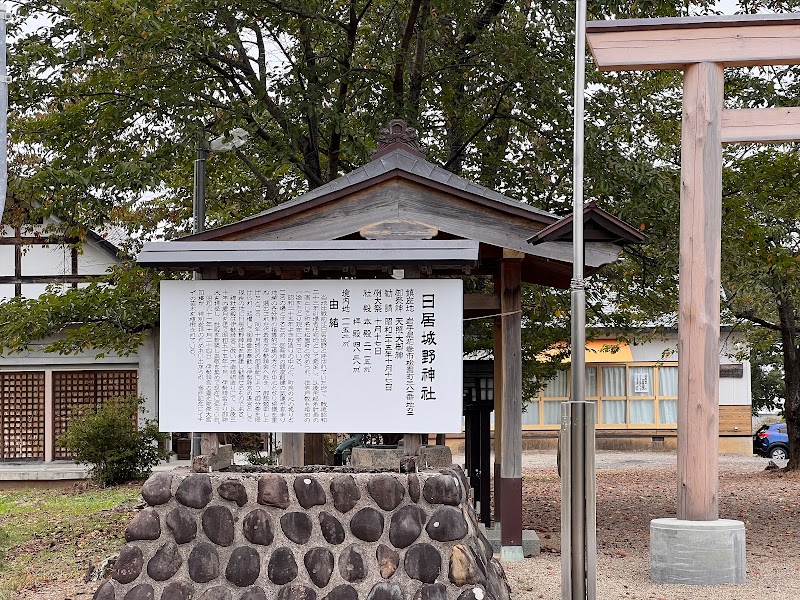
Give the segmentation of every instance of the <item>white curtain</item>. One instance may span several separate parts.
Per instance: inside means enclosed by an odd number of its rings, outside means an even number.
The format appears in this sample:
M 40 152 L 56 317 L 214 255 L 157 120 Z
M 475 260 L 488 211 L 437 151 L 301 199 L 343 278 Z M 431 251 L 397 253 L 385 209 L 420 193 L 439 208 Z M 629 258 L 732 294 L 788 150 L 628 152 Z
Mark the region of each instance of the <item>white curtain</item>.
M 659 396 L 677 396 L 678 384 L 678 368 L 674 366 L 663 366 L 659 368 Z
M 677 423 L 677 400 L 673 399 L 659 399 L 659 420 L 661 424 L 668 424 Z
M 655 404 L 654 400 L 630 400 L 630 422 L 634 424 L 651 424 L 655 423 Z
M 544 389 L 544 396 L 552 398 L 558 397 L 559 398 L 566 398 L 568 394 L 568 371 L 560 371 L 556 376 L 547 383 Z
M 585 382 L 585 395 L 588 397 L 595 397 L 598 395 L 597 380 L 597 367 L 586 367 Z
M 654 396 L 653 375 L 653 367 L 644 366 L 642 367 L 629 367 L 629 394 L 632 396 Z
M 526 404 L 522 413 L 522 424 L 533 425 L 539 425 L 539 400 L 538 399 Z
M 669 396 L 676 397 L 678 392 L 678 368 L 675 366 L 661 366 L 658 371 L 659 379 L 659 422 L 662 424 L 670 424 L 677 423 L 677 399 L 665 399 L 664 396 Z
M 561 420 L 561 401 L 544 401 L 544 424 L 560 424 Z
M 624 366 L 616 367 L 603 367 L 602 372 L 602 395 L 606 397 L 612 396 L 621 397 L 626 397 L 626 370 Z
M 602 400 L 602 422 L 605 424 L 624 424 L 626 421 L 626 400 Z

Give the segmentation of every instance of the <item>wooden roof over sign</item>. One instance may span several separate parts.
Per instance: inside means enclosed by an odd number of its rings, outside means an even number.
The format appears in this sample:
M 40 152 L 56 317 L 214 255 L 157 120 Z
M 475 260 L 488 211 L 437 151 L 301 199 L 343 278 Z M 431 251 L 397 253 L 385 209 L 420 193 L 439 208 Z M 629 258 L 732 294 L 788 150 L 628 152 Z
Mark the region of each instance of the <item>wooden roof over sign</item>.
M 181 241 L 238 241 L 243 242 L 314 241 L 414 240 L 423 248 L 426 240 L 474 240 L 480 244 L 480 261 L 476 273 L 495 274 L 505 249 L 519 253 L 522 258 L 522 276 L 524 281 L 567 288 L 572 274 L 572 243 L 563 236 L 553 235 L 534 246 L 527 241 L 532 235 L 561 221 L 559 217 L 467 180 L 427 161 L 419 148 L 415 132 L 402 121 L 394 119 L 382 133 L 373 161 L 339 178 L 283 204 L 238 222 L 186 237 Z M 642 236 L 626 225 L 628 233 L 586 243 L 586 268 L 589 273 L 616 259 L 625 244 L 641 242 Z M 606 216 L 605 222 L 623 223 L 596 206 L 593 211 Z

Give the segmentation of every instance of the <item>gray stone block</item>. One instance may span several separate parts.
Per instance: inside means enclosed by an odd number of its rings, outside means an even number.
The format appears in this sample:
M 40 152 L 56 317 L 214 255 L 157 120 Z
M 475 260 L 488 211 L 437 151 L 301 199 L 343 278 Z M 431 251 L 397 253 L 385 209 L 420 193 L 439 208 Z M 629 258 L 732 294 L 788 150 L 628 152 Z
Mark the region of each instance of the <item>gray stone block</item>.
M 744 524 L 740 521 L 723 519 L 713 521 L 689 521 L 670 518 L 652 519 L 650 529 L 650 547 L 651 579 L 655 583 L 707 585 L 730 584 L 744 584 L 746 577 L 745 538 Z
M 535 531 L 531 530 L 522 530 L 522 552 L 525 557 L 538 557 L 540 553 L 540 541 Z M 501 524 L 496 524 L 491 528 L 486 528 L 482 523 L 480 526 L 491 545 L 494 553 L 501 553 Z
M 352 449 L 351 458 L 351 466 L 355 468 L 364 469 L 399 469 L 400 463 L 404 455 L 402 448 L 376 448 L 356 447 Z
M 418 464 L 420 470 L 427 470 L 451 467 L 453 463 L 452 458 L 452 453 L 449 447 L 445 445 L 434 445 L 432 446 L 425 446 L 420 449 L 420 455 Z

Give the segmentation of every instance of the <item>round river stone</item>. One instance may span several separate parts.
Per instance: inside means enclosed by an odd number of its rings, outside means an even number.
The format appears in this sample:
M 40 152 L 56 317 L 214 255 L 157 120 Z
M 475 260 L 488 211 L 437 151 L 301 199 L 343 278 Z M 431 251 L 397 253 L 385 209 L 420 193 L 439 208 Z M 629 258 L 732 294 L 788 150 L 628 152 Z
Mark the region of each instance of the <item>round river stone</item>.
M 346 585 L 340 585 L 332 589 L 323 600 L 358 600 L 358 593 L 353 586 L 344 584 Z
M 150 578 L 157 581 L 165 581 L 176 574 L 182 563 L 182 558 L 177 545 L 173 542 L 169 541 L 162 545 L 152 558 L 148 562 L 147 569 L 147 573 Z
M 367 564 L 367 560 L 363 553 L 363 550 L 356 544 L 351 544 L 344 549 L 339 558 L 338 570 L 344 580 L 350 582 L 357 582 L 363 580 L 367 575 L 368 571 Z
M 216 544 L 222 546 L 227 546 L 231 545 L 234 539 L 234 522 L 232 513 L 226 506 L 210 506 L 203 512 L 202 519 L 202 526 L 204 531 L 209 539 Z
M 262 509 L 254 509 L 244 518 L 242 527 L 245 538 L 253 544 L 264 545 L 270 545 L 274 538 L 272 523 L 272 519 L 266 511 Z
M 195 597 L 194 592 L 194 588 L 186 582 L 182 581 L 175 581 L 166 585 L 163 590 L 160 600 L 190 600 Z
M 198 600 L 233 600 L 232 593 L 226 587 L 222 586 L 216 586 L 208 589 L 199 596 Z
M 304 564 L 311 580 L 319 588 L 324 588 L 329 583 L 334 567 L 334 557 L 332 552 L 326 548 L 318 547 L 310 550 L 304 555 Z
M 152 586 L 148 584 L 138 584 L 127 592 L 124 597 L 124 600 L 154 600 L 154 590 Z
M 417 474 L 413 473 L 408 475 L 407 483 L 408 485 L 408 490 L 410 499 L 416 504 L 419 500 L 421 491 L 419 478 Z
M 120 583 L 125 584 L 130 583 L 136 579 L 141 572 L 144 565 L 144 559 L 143 554 L 140 548 L 135 546 L 125 546 L 120 553 L 113 570 L 112 577 Z
M 466 521 L 462 513 L 459 509 L 452 506 L 443 506 L 434 512 L 426 526 L 426 531 L 431 539 L 442 542 L 458 540 L 462 539 L 468 532 Z
M 254 587 L 245 591 L 242 595 L 239 600 L 267 600 L 266 594 L 261 587 Z
M 247 546 L 241 546 L 234 549 L 228 562 L 225 575 L 227 579 L 239 587 L 246 587 L 252 585 L 256 580 L 260 573 L 260 558 L 258 553 L 254 548 Z
M 194 582 L 201 583 L 206 583 L 218 577 L 220 568 L 219 561 L 219 556 L 215 546 L 205 542 L 198 543 L 190 554 L 187 561 L 189 575 Z
M 399 565 L 399 553 L 384 544 L 379 544 L 376 551 L 376 556 L 378 563 L 381 576 L 384 579 L 390 579 L 396 571 Z
M 264 505 L 272 506 L 283 509 L 288 508 L 290 501 L 287 482 L 284 478 L 277 474 L 265 474 L 260 477 L 258 483 L 258 488 L 257 503 Z
M 442 584 L 425 584 L 414 595 L 413 600 L 447 600 L 447 587 Z
M 367 600 L 404 600 L 404 595 L 401 588 L 398 583 L 380 582 L 374 585 L 367 596 Z
M 270 580 L 275 584 L 282 585 L 289 583 L 297 577 L 298 573 L 298 567 L 291 549 L 287 547 L 282 547 L 275 550 L 269 560 L 267 573 Z
M 91 600 L 115 600 L 116 596 L 114 586 L 110 581 L 106 581 L 104 584 L 99 587 L 93 596 Z
M 299 476 L 294 479 L 293 486 L 298 502 L 303 508 L 307 509 L 317 505 L 324 505 L 327 501 L 324 490 L 317 480 L 313 477 L 309 476 Z
M 405 490 L 403 486 L 397 479 L 390 475 L 386 474 L 380 474 L 368 479 L 367 488 L 369 493 L 381 509 L 388 511 L 394 510 L 402 501 L 405 494 Z
M 155 508 L 145 508 L 138 513 L 126 528 L 125 535 L 126 541 L 145 540 L 154 540 L 159 538 L 161 534 L 161 529 L 159 515 Z
M 423 488 L 423 496 L 425 500 L 432 504 L 439 504 L 456 505 L 460 504 L 462 495 L 459 479 L 453 475 L 446 474 L 429 477 L 425 482 Z
M 487 592 L 481 587 L 476 586 L 468 589 L 464 591 L 459 595 L 457 600 L 494 600 L 493 596 Z
M 315 591 L 309 587 L 301 586 L 284 586 L 279 592 L 277 596 L 277 600 L 316 600 L 317 596 Z
M 345 532 L 343 527 L 338 519 L 325 511 L 322 511 L 318 516 L 323 537 L 329 544 L 336 545 L 341 544 L 345 538 Z
M 234 502 L 241 508 L 247 503 L 248 499 L 246 490 L 243 484 L 239 481 L 235 479 L 229 479 L 224 481 L 218 486 L 217 491 L 221 498 Z
M 195 539 L 197 531 L 197 524 L 194 515 L 188 510 L 182 507 L 176 507 L 166 515 L 166 523 L 172 532 L 175 540 L 179 544 L 189 543 Z
M 286 536 L 292 541 L 301 545 L 306 543 L 310 538 L 313 524 L 310 518 L 306 513 L 300 512 L 289 512 L 281 516 L 280 521 L 281 528 Z
M 330 487 L 331 494 L 336 510 L 342 513 L 347 513 L 357 504 L 361 497 L 361 494 L 352 475 L 342 475 L 331 480 Z
M 405 548 L 411 545 L 421 534 L 426 515 L 424 510 L 418 506 L 414 505 L 406 505 L 395 512 L 391 518 L 389 530 L 389 538 L 392 544 L 398 548 Z
M 149 505 L 154 506 L 165 504 L 169 501 L 172 495 L 171 492 L 172 474 L 162 472 L 151 475 L 143 485 L 141 491 L 143 498 Z
M 383 514 L 371 507 L 365 507 L 354 514 L 350 522 L 350 531 L 358 538 L 367 542 L 372 542 L 376 541 L 381 537 L 384 527 L 384 519 Z
M 416 579 L 425 583 L 434 583 L 441 571 L 441 556 L 438 550 L 432 545 L 425 543 L 421 543 L 413 546 L 406 551 L 404 561 L 405 570 L 409 577 Z
M 211 501 L 212 495 L 212 485 L 210 477 L 206 474 L 199 474 L 195 473 L 188 476 L 180 483 L 174 497 L 182 504 L 189 507 L 199 509 L 203 508 Z
M 453 546 L 449 567 L 449 578 L 452 583 L 460 587 L 466 585 L 472 585 L 486 582 L 485 576 L 481 571 L 471 550 L 466 545 L 461 544 Z

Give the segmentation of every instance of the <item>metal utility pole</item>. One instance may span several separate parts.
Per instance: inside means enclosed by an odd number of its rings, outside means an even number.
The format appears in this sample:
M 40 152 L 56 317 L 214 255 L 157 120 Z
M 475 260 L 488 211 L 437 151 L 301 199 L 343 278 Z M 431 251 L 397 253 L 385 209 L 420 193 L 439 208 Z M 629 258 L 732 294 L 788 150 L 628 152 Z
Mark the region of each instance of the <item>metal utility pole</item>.
M 585 332 L 586 322 L 584 268 L 584 234 L 583 211 L 585 48 L 586 14 L 586 0 L 576 0 L 575 50 L 573 186 L 573 277 L 571 281 L 571 402 L 563 404 L 560 442 L 562 487 L 561 492 L 562 600 L 596 600 L 596 505 L 594 471 L 594 441 L 595 405 L 585 402 Z
M 209 152 L 204 134 L 201 134 L 197 144 L 196 159 L 194 163 L 193 207 L 194 225 L 194 233 L 202 233 L 205 229 L 205 207 L 206 185 L 206 160 Z
M 7 72 L 6 41 L 6 29 L 7 13 L 5 4 L 0 4 L 0 224 L 2 221 L 6 201 L 8 176 L 7 172 L 7 125 L 8 103 L 8 88 L 9 78 Z

